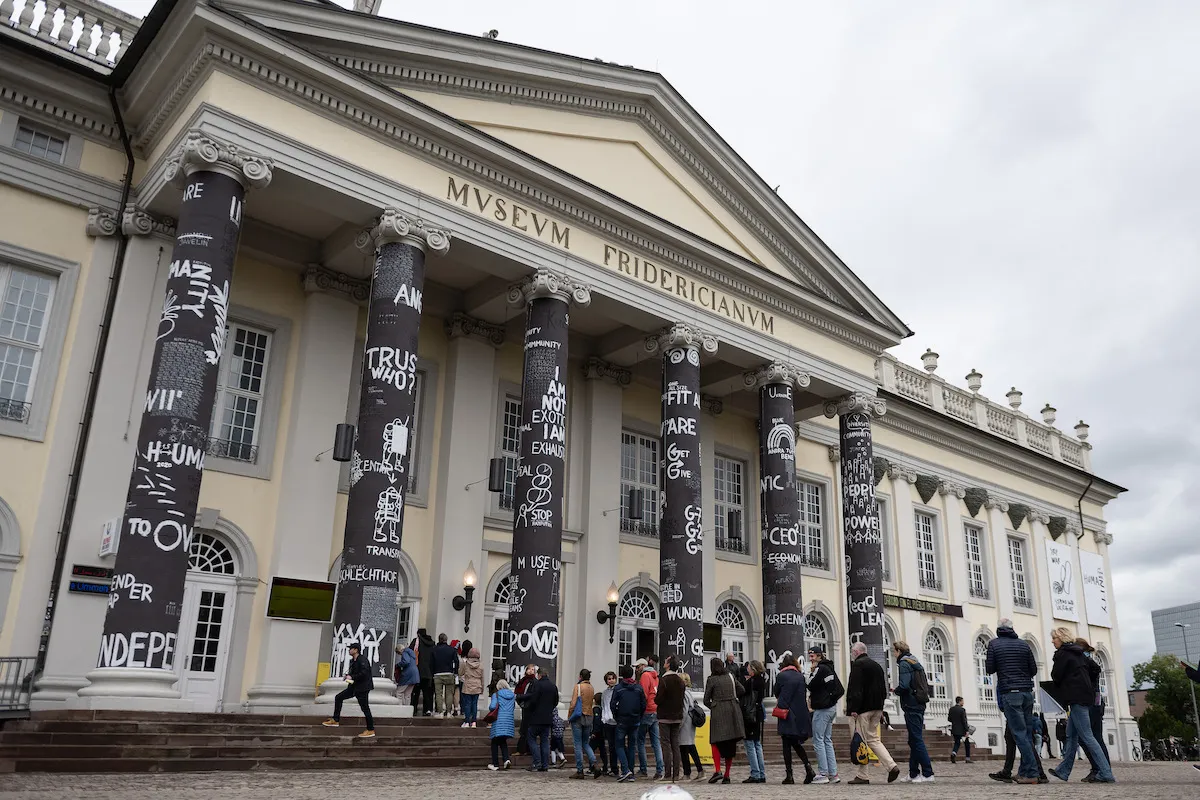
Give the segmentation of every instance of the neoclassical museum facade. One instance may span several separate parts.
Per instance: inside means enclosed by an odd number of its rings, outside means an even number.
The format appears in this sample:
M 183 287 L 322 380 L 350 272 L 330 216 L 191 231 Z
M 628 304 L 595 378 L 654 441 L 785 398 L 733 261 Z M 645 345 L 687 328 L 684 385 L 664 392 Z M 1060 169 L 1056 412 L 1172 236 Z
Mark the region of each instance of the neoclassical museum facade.
M 907 639 L 933 678 L 929 723 L 940 726 L 956 694 L 993 740 L 1003 729 L 981 654 L 1000 617 L 1012 617 L 1049 677 L 1051 628 L 1066 624 L 1095 643 L 1104 671 L 1110 744 L 1124 753 L 1133 730 L 1124 692 L 1103 507 L 1124 489 L 1091 473 L 1087 425 L 1056 428 L 1055 409 L 1023 410 L 1021 392 L 940 376 L 933 351 L 913 368 L 886 352 L 912 332 L 765 184 L 661 75 L 295 0 L 162 0 L 140 21 L 97 2 L 1 3 L 0 94 L 0 655 L 29 677 L 33 709 L 92 707 L 239 712 L 311 711 L 329 701 L 355 640 L 377 666 L 377 713 L 406 713 L 389 694 L 392 650 L 422 627 L 476 643 L 489 670 L 544 663 L 566 680 L 582 666 L 601 671 L 651 652 L 679 655 L 697 680 L 717 651 L 770 661 L 820 641 L 843 671 L 854 640 L 882 659 L 889 641 Z

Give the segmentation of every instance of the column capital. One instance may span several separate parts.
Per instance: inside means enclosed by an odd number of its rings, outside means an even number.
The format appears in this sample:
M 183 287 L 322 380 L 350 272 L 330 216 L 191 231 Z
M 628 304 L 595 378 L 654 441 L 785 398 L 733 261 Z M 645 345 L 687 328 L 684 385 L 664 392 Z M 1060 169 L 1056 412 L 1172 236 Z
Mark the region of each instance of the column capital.
M 1040 522 L 1044 524 L 1049 524 L 1050 516 L 1048 513 L 1038 509 L 1030 508 L 1026 515 L 1028 520 L 1031 522 Z
M 746 388 L 751 389 L 760 389 L 768 385 L 781 384 L 801 388 L 809 386 L 811 382 L 811 376 L 794 365 L 778 361 L 773 361 L 754 370 L 745 372 L 743 377 Z
M 1007 513 L 1010 506 L 1009 502 L 1001 498 L 992 496 L 990 494 L 984 502 L 984 506 L 989 510 L 998 510 L 1003 513 Z
M 591 287 L 575 280 L 566 275 L 546 269 L 540 268 L 508 289 L 508 303 L 515 306 L 523 306 L 536 299 L 551 298 L 567 303 L 585 307 L 591 303 Z
M 340 296 L 358 305 L 366 306 L 370 297 L 370 281 L 358 279 L 313 263 L 303 272 L 303 286 L 306 294 L 319 292 Z
M 128 203 L 123 211 L 121 225 L 122 233 L 127 236 L 141 236 L 159 234 L 172 237 L 176 235 L 177 224 L 175 219 L 170 217 L 157 217 L 132 203 Z
M 698 362 L 699 349 L 703 348 L 707 353 L 716 353 L 718 342 L 716 336 L 688 323 L 678 322 L 644 338 L 647 353 L 665 353 L 675 349 L 684 349 L 695 353 Z
M 941 480 L 938 484 L 937 491 L 941 496 L 952 495 L 960 499 L 964 499 L 966 495 L 966 488 L 950 481 Z
M 246 151 L 239 146 L 217 140 L 199 131 L 194 130 L 187 133 L 183 143 L 167 164 L 167 181 L 182 189 L 189 176 L 196 171 L 210 171 L 224 174 L 240 182 L 245 189 L 264 188 L 271 182 L 274 165 L 273 160 Z
M 593 356 L 588 358 L 583 365 L 583 372 L 586 380 L 604 380 L 626 389 L 632 383 L 632 372 L 628 369 L 608 362 L 598 357 Z
M 884 400 L 864 392 L 854 392 L 839 399 L 827 402 L 824 408 L 824 413 L 827 418 L 855 413 L 868 413 L 875 417 L 882 417 L 886 411 L 886 404 Z
M 918 477 L 916 472 L 905 468 L 901 465 L 897 464 L 888 464 L 887 475 L 893 480 L 903 480 L 911 484 L 915 484 Z
M 449 339 L 464 337 L 474 338 L 496 347 L 501 346 L 505 340 L 505 331 L 504 327 L 475 318 L 461 312 L 454 312 L 445 322 L 445 330 Z
M 723 399 L 721 398 L 701 393 L 700 398 L 701 408 L 715 417 L 723 413 Z
M 1113 536 L 1107 532 L 1099 531 L 1093 531 L 1093 536 L 1095 544 L 1100 544 L 1111 545 L 1113 541 Z
M 403 242 L 435 255 L 444 255 L 449 251 L 451 235 L 448 231 L 427 225 L 423 219 L 410 217 L 397 208 L 385 207 L 373 226 L 360 232 L 354 243 L 359 250 L 371 254 L 386 243 Z
M 88 215 L 85 230 L 86 235 L 90 237 L 105 237 L 115 235 L 119 227 L 117 216 L 114 212 L 98 207 L 93 207 L 88 209 Z

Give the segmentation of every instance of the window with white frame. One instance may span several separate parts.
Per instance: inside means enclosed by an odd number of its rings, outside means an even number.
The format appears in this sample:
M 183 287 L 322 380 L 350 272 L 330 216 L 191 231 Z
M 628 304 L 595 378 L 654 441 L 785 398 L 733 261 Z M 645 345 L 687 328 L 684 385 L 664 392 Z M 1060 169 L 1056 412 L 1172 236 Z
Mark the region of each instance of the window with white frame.
M 714 458 L 715 490 L 715 547 L 719 550 L 749 554 L 749 545 L 744 533 L 744 478 L 746 471 L 744 462 L 720 456 Z M 737 528 L 731 528 L 731 523 Z
M 981 599 L 990 599 L 990 592 L 988 586 L 986 566 L 986 550 L 984 529 L 979 526 L 964 522 L 963 531 L 969 593 L 971 597 Z
M 895 672 L 896 664 L 892 647 L 892 643 L 899 638 L 896 634 L 894 627 L 891 621 L 885 617 L 883 628 L 884 642 L 885 651 L 888 655 L 884 660 L 884 667 L 886 683 L 889 688 L 894 688 L 897 684 Z
M 716 620 L 722 627 L 722 649 L 724 654 L 733 654 L 737 663 L 741 664 L 745 663 L 748 657 L 748 625 L 744 610 L 737 604 L 731 601 L 725 601 L 719 607 L 716 614 Z
M 632 588 L 622 597 L 618 609 L 618 666 L 632 665 L 639 656 L 639 651 L 654 651 L 654 642 L 657 637 L 657 603 L 650 592 L 642 588 Z
M 495 605 L 492 615 L 491 665 L 504 664 L 507 659 L 509 640 L 509 606 L 512 599 L 511 582 L 509 576 L 505 576 L 498 583 L 490 600 Z
M 629 431 L 622 431 L 621 467 L 621 531 L 649 537 L 658 537 L 659 498 L 658 494 L 660 442 L 657 438 Z M 629 519 L 629 503 L 630 489 L 641 489 L 643 498 L 641 520 Z
M 13 147 L 34 157 L 54 163 L 59 164 L 63 162 L 67 149 L 67 138 L 42 129 L 33 127 L 22 121 L 18 123 L 16 132 L 13 142 Z
M 216 402 L 213 417 L 208 451 L 211 455 L 255 464 L 257 458 L 267 373 L 272 337 L 271 333 L 238 323 L 230 323 L 218 375 Z
M 1033 609 L 1033 603 L 1027 578 L 1026 566 L 1027 560 L 1024 540 L 1019 537 L 1009 536 L 1008 541 L 1008 554 L 1014 606 L 1025 609 Z
M 1098 650 L 1090 654 L 1100 668 L 1100 671 L 1097 684 L 1097 690 L 1101 697 L 1101 702 L 1106 703 L 1109 697 L 1108 686 L 1108 662 L 1104 655 Z
M 939 576 L 936 540 L 936 521 L 934 516 L 917 510 L 914 514 L 914 523 L 917 547 L 919 583 L 922 588 L 934 591 L 942 591 L 942 583 Z
M 891 582 L 893 578 L 892 568 L 893 550 L 887 505 L 885 500 L 876 498 L 876 508 L 880 524 L 881 544 L 882 578 L 883 582 Z
M 924 665 L 931 688 L 931 700 L 946 700 L 949 696 L 949 689 L 947 679 L 947 647 L 946 642 L 941 633 L 936 629 L 932 629 L 925 635 L 924 646 Z
M 56 279 L 45 274 L 0 263 L 0 419 L 24 423 L 28 421 L 55 291 Z
M 504 463 L 504 483 L 499 502 L 502 509 L 509 510 L 514 509 L 515 480 L 520 458 L 520 431 L 522 412 L 522 398 L 506 394 L 501 411 L 500 455 Z
M 822 488 L 820 484 L 800 480 L 797 484 L 799 498 L 800 524 L 801 562 L 804 566 L 826 570 L 829 566 L 824 546 L 825 540 L 823 525 Z
M 804 643 L 806 650 L 814 646 L 821 646 L 827 657 L 832 658 L 829 641 L 828 627 L 822 615 L 815 613 L 806 614 L 803 621 Z
M 996 699 L 992 676 L 988 674 L 986 664 L 987 656 L 988 636 L 980 635 L 975 639 L 973 655 L 978 696 L 980 707 L 986 714 L 996 710 Z

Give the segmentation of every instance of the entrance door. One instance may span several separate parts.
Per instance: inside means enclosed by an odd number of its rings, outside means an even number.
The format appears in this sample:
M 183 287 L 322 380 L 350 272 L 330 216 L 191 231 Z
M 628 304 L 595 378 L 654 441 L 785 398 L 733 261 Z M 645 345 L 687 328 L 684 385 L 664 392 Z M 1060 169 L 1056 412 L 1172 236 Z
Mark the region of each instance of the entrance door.
M 183 602 L 176 665 L 182 698 L 194 700 L 196 712 L 220 712 L 231 634 L 235 593 L 234 582 L 205 573 L 189 572 Z

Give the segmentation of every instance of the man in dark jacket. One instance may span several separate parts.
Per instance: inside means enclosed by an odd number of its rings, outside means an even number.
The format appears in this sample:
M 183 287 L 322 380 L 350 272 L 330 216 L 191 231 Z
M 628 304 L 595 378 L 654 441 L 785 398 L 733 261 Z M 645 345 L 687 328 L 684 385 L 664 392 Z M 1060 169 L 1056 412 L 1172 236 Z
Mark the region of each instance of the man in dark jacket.
M 1006 618 L 999 621 L 996 637 L 988 643 L 986 657 L 986 672 L 996 675 L 996 698 L 1021 758 L 1017 783 L 1035 784 L 1038 780 L 1039 764 L 1033 745 L 1033 696 L 1034 680 L 1037 674 L 1037 664 L 1029 644 L 1017 636 L 1012 621 Z
M 458 673 L 459 663 L 459 654 L 458 649 L 448 643 L 448 636 L 444 633 L 440 633 L 438 639 L 438 643 L 432 653 L 432 670 L 434 685 L 436 712 L 445 717 L 449 717 L 454 706 L 454 700 L 455 680 Z
M 368 701 L 369 692 L 374 689 L 371 665 L 368 659 L 362 654 L 359 643 L 353 642 L 347 646 L 351 659 L 345 679 L 348 685 L 344 690 L 335 696 L 333 716 L 322 723 L 325 727 L 339 727 L 343 702 L 350 697 L 355 697 L 365 717 L 366 729 L 358 738 L 374 738 L 375 734 L 373 720 Z
M 901 640 L 896 640 L 893 645 L 893 651 L 897 661 L 899 677 L 895 692 L 899 696 L 908 735 L 908 743 L 910 750 L 908 781 L 913 782 L 930 782 L 934 779 L 932 765 L 924 739 L 924 718 L 928 697 L 920 698 L 914 688 L 918 677 L 924 677 L 924 667 L 911 653 L 907 643 Z
M 955 763 L 960 744 L 965 741 L 966 763 L 972 763 L 971 756 L 971 742 L 969 738 L 969 726 L 964 704 L 964 698 L 958 695 L 955 699 L 955 705 L 950 708 L 948 715 L 948 719 L 951 725 L 951 734 L 954 740 L 950 756 L 951 764 Z
M 414 692 L 413 703 L 414 715 L 418 714 L 417 708 L 420 704 L 424 716 L 432 716 L 434 707 L 433 653 L 436 647 L 435 642 L 425 629 L 421 627 L 417 632 L 414 649 L 416 651 L 419 681 Z
M 553 713 L 559 702 L 559 692 L 545 668 L 538 668 L 538 680 L 531 683 L 526 694 L 517 697 L 524 707 L 523 716 L 528 718 L 528 740 L 533 762 L 526 770 L 531 771 L 547 772 L 550 764 L 550 742 Z
M 624 665 L 619 669 L 620 679 L 614 688 L 610 706 L 613 714 L 616 731 L 615 740 L 615 747 L 620 774 L 619 782 L 631 782 L 635 781 L 634 768 L 634 751 L 637 732 L 647 706 L 647 700 L 641 685 L 634 681 L 634 669 L 629 665 Z
M 1088 751 L 1097 772 L 1094 783 L 1115 783 L 1108 760 L 1104 755 L 1091 729 L 1090 708 L 1095 703 L 1095 688 L 1088 666 L 1089 660 L 1069 629 L 1059 627 L 1052 632 L 1051 640 L 1055 647 L 1051 677 L 1054 684 L 1054 697 L 1068 712 L 1069 736 L 1058 767 L 1046 771 L 1049 775 L 1064 781 L 1069 780 L 1078 745 Z
M 812 678 L 808 681 L 809 701 L 812 710 L 811 719 L 813 746 L 817 756 L 819 770 L 813 782 L 819 784 L 840 782 L 833 742 L 833 726 L 837 711 L 837 703 L 844 694 L 844 689 L 836 674 L 833 663 L 827 658 L 823 645 L 815 644 L 808 648 L 809 661 L 812 666 Z
M 887 682 L 882 666 L 867 655 L 867 646 L 861 642 L 855 642 L 850 650 L 852 660 L 846 693 L 846 713 L 854 719 L 856 732 L 860 735 L 866 745 L 874 752 L 880 763 L 888 769 L 888 783 L 894 782 L 900 774 L 900 769 L 881 742 L 879 728 L 883 706 L 887 696 Z M 857 767 L 857 774 L 848 784 L 855 785 L 869 784 L 868 762 Z

